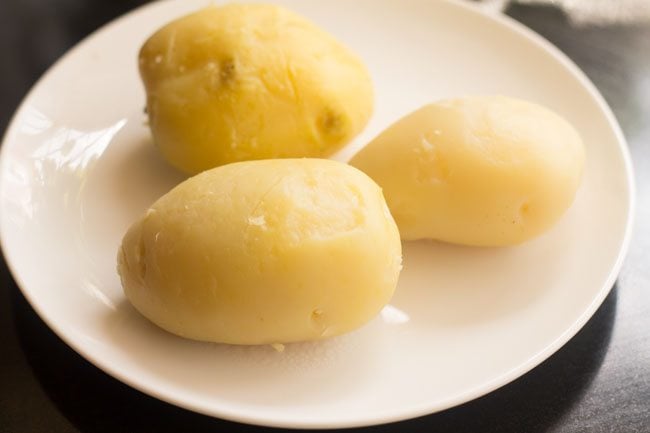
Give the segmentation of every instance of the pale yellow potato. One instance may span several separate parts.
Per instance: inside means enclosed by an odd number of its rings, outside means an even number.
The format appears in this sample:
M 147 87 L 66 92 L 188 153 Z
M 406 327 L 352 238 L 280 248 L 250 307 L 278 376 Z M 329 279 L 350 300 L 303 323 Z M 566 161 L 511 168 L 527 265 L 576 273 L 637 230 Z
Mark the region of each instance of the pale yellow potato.
M 581 179 L 585 155 L 583 143 L 578 133 L 567 121 L 548 109 L 526 101 L 499 96 L 481 96 L 448 100 L 425 106 L 401 119 L 378 136 L 352 159 L 351 164 L 365 172 L 381 186 L 392 214 L 397 222 L 402 239 L 409 240 L 427 238 L 468 245 L 491 246 L 518 244 L 543 232 L 554 224 L 572 203 Z
M 325 338 L 353 330 L 373 318 L 393 295 L 401 266 L 401 246 L 398 230 L 389 212 L 379 187 L 363 173 L 343 163 L 319 159 L 279 159 L 234 163 L 206 171 L 182 183 L 157 201 L 127 232 L 118 253 L 118 268 L 125 294 L 135 308 L 157 325 L 173 333 L 192 339 L 237 344 L 282 343 Z
M 140 73 L 146 89 L 149 121 L 154 140 L 164 157 L 173 165 L 191 174 L 227 163 L 255 159 L 327 156 L 342 147 L 363 129 L 372 113 L 373 105 L 373 89 L 369 73 L 359 58 L 331 35 L 299 15 L 278 6 L 259 4 L 231 4 L 224 6 L 212 6 L 176 20 L 163 27 L 147 40 L 139 54 Z

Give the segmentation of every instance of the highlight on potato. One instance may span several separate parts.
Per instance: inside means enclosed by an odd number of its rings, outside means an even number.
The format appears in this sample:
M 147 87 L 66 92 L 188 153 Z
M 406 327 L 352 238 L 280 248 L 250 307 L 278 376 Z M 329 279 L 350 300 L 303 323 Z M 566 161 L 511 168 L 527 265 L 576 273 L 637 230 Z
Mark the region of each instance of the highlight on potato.
M 368 176 L 347 164 L 323 159 L 278 159 L 235 163 L 208 170 L 185 181 L 155 202 L 125 235 L 118 253 L 118 268 L 125 294 L 134 307 L 154 323 L 175 334 L 192 339 L 235 344 L 268 344 L 320 339 L 348 332 L 368 322 L 388 303 L 395 289 L 401 267 L 401 245 L 398 231 L 379 188 Z
M 569 122 L 547 108 L 523 100 L 500 96 L 475 96 L 442 101 L 425 106 L 404 117 L 385 130 L 354 157 L 350 163 L 366 173 L 380 185 L 404 240 L 427 238 L 473 246 L 496 246 L 518 244 L 541 234 L 557 222 L 573 202 L 581 180 L 586 151 L 579 134 Z
M 370 75 L 359 57 L 328 33 L 297 14 L 278 6 L 267 4 L 230 4 L 223 6 L 211 6 L 176 20 L 161 28 L 144 43 L 139 54 L 139 70 L 146 92 L 149 123 L 155 144 L 168 162 L 185 172 L 192 174 L 227 163 L 255 159 L 328 156 L 346 144 L 364 128 L 373 111 L 373 89 Z

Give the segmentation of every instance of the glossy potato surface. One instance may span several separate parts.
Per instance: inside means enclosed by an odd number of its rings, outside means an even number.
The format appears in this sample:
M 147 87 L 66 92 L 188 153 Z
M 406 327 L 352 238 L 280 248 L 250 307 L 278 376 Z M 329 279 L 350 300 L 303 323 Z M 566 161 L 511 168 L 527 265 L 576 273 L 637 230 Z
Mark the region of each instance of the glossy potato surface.
M 137 310 L 157 325 L 175 334 L 198 340 L 238 344 L 282 343 L 318 339 L 341 334 L 359 327 L 374 317 L 392 296 L 401 267 L 401 247 L 398 230 L 389 212 L 379 187 L 363 173 L 343 163 L 319 159 L 282 159 L 236 163 L 206 171 L 182 183 L 157 201 L 127 232 L 118 253 L 118 269 L 126 296 Z
M 468 245 L 491 246 L 518 244 L 540 234 L 557 222 L 571 204 L 580 183 L 585 156 L 582 140 L 573 126 L 554 112 L 530 102 L 501 96 L 479 96 L 443 101 L 425 106 L 401 119 L 378 136 L 352 159 L 351 164 L 365 172 L 381 186 L 392 214 L 397 222 L 402 238 L 408 240 L 427 238 Z
M 146 91 L 149 122 L 155 143 L 166 159 L 173 165 L 190 174 L 231 162 L 256 159 L 327 156 L 340 148 L 360 132 L 368 121 L 373 109 L 373 91 L 370 76 L 360 59 L 332 36 L 301 16 L 278 6 L 262 4 L 232 4 L 223 6 L 210 6 L 193 14 L 178 19 L 161 28 L 144 43 L 139 55 L 139 69 Z

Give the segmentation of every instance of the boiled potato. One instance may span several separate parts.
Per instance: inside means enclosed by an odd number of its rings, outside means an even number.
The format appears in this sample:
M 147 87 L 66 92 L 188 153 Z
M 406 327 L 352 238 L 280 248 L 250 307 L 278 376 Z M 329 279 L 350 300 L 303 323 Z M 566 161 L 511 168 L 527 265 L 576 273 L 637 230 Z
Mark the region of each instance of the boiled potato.
M 278 159 L 235 163 L 209 170 L 185 181 L 157 201 L 127 232 L 118 253 L 118 269 L 127 299 L 146 317 L 168 331 L 192 339 L 238 344 L 282 343 L 323 338 L 347 332 L 367 322 L 388 302 L 395 288 L 401 265 L 401 248 L 398 230 L 387 208 L 379 187 L 363 173 L 343 163 L 318 159 Z
M 572 203 L 581 179 L 585 154 L 580 136 L 568 122 L 550 110 L 529 102 L 500 96 L 478 96 L 444 101 L 425 106 L 403 118 L 386 130 L 352 159 L 351 164 L 365 172 L 382 187 L 390 209 L 405 240 L 428 238 L 467 245 L 490 246 L 517 244 L 538 235 L 553 225 Z
M 231 4 L 222 7 L 211 6 L 172 22 L 158 31 L 146 41 L 139 55 L 140 72 L 146 89 L 149 122 L 156 145 L 171 164 L 190 174 L 231 162 L 255 159 L 327 156 L 343 146 L 362 130 L 372 113 L 373 93 L 370 76 L 359 58 L 330 35 L 302 17 L 281 7 L 261 4 Z

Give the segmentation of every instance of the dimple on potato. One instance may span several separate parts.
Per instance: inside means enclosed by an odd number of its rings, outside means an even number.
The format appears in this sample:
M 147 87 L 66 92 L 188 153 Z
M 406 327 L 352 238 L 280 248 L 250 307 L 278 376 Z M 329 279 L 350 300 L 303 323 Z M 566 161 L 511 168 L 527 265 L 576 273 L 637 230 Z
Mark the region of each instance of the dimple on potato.
M 570 123 L 549 109 L 527 101 L 501 96 L 477 96 L 443 101 L 425 106 L 396 122 L 353 157 L 351 164 L 370 175 L 381 187 L 404 240 L 428 238 L 454 243 L 479 246 L 495 246 L 517 244 L 539 235 L 557 222 L 573 201 L 581 180 L 585 156 L 584 146 L 578 133 Z
M 401 246 L 398 230 L 389 212 L 379 187 L 363 173 L 343 163 L 319 159 L 280 159 L 235 163 L 209 170 L 187 180 L 159 199 L 127 232 L 118 253 L 118 268 L 125 294 L 134 307 L 150 320 L 168 331 L 190 339 L 237 344 L 283 343 L 324 338 L 351 331 L 372 319 L 391 298 L 401 269 Z
M 373 111 L 373 90 L 370 76 L 361 59 L 328 33 L 306 19 L 282 7 L 265 4 L 231 4 L 223 6 L 211 6 L 172 22 L 160 29 L 145 42 L 139 54 L 139 66 L 147 97 L 147 112 L 154 141 L 162 154 L 172 165 L 190 174 L 228 163 L 255 159 L 328 156 L 346 144 L 363 129 Z

